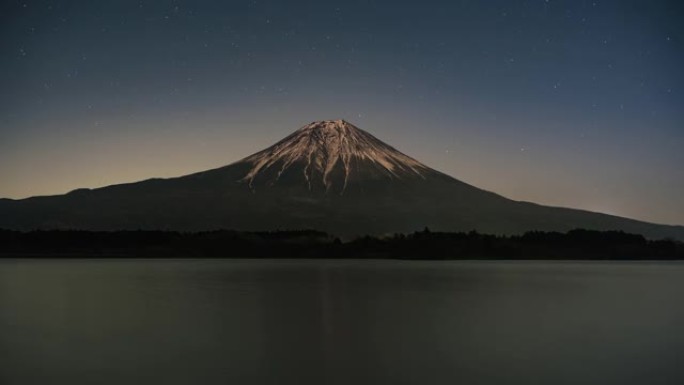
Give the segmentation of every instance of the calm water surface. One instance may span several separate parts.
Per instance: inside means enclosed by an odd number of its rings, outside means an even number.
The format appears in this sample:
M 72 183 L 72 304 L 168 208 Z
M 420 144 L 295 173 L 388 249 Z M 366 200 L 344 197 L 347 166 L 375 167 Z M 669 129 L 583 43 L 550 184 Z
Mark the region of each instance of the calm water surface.
M 675 263 L 415 262 L 372 261 L 83 260 L 0 260 L 0 384 L 491 384 L 684 384 L 684 265 Z

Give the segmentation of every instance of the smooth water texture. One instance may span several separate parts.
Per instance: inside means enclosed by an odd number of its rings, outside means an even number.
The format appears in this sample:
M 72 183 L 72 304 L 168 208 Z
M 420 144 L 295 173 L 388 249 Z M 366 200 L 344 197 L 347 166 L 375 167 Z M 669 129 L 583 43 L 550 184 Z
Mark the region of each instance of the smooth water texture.
M 684 384 L 684 265 L 676 263 L 618 263 L 327 261 L 199 260 L 0 260 L 0 384 L 485 384 Z

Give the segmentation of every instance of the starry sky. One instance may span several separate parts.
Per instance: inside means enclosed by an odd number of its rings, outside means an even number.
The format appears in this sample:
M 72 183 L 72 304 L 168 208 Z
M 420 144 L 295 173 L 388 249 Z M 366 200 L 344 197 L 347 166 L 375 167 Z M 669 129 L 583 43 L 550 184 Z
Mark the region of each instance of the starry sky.
M 0 1 L 0 197 L 18 198 L 63 193 L 79 187 L 95 187 L 156 177 L 171 177 L 229 164 L 268 146 L 305 124 L 321 119 L 345 119 L 430 166 L 476 186 L 516 199 L 603 212 L 661 223 L 684 224 L 684 6 L 681 1 L 580 0 L 326 1 L 167 1 L 28 1 Z

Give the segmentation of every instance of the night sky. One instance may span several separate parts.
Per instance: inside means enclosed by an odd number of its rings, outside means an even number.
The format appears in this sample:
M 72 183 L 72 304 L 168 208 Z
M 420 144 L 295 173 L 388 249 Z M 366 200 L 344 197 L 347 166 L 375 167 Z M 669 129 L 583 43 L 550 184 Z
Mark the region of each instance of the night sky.
M 156 177 L 171 177 L 226 165 L 268 146 L 305 124 L 322 119 L 345 119 L 434 168 L 469 183 L 514 199 L 592 210 L 663 223 L 684 224 L 684 6 L 681 1 L 543 1 L 196 1 L 4 1 L 0 5 L 0 197 L 21 198 L 34 195 L 60 194 L 79 187 L 95 187 Z

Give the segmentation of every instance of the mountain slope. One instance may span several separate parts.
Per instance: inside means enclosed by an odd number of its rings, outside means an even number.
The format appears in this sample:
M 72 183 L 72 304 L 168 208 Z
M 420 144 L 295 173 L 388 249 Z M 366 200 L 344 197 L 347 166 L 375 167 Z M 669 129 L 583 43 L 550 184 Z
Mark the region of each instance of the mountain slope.
M 346 236 L 411 231 L 428 226 L 432 229 L 448 231 L 470 231 L 509 234 L 532 230 L 565 231 L 576 228 L 604 230 L 622 230 L 655 238 L 671 237 L 684 240 L 684 227 L 656 225 L 603 214 L 517 202 L 477 188 L 434 170 L 344 121 L 321 121 L 305 126 L 271 147 L 225 167 L 171 179 L 154 179 L 90 190 L 82 189 L 60 196 L 37 197 L 20 200 L 0 200 L 0 228 L 25 229 L 69 228 L 106 230 L 131 229 L 207 230 L 221 228 L 244 230 L 265 230 L 314 228 Z

